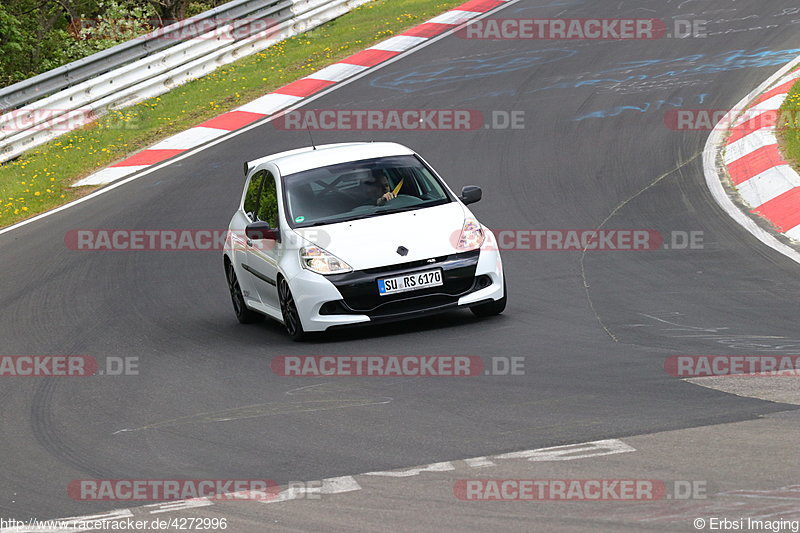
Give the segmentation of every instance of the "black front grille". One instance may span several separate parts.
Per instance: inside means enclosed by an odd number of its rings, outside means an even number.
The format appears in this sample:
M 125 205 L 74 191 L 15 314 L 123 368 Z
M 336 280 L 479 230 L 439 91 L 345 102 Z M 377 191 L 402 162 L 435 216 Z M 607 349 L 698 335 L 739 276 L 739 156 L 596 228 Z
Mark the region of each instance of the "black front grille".
M 343 296 L 342 306 L 354 313 L 365 314 L 371 317 L 382 317 L 450 306 L 457 303 L 457 299 L 475 289 L 475 275 L 479 254 L 478 250 L 474 251 L 439 257 L 434 263 L 426 260 L 330 276 L 327 277 L 337 288 Z M 419 290 L 381 296 L 378 291 L 377 280 L 398 275 L 431 270 L 441 267 L 443 276 L 443 285 Z
M 400 269 L 401 273 L 413 271 L 417 267 L 432 267 L 458 256 L 460 254 L 454 254 L 450 256 L 446 255 L 433 258 L 433 262 L 429 259 L 420 260 L 406 263 L 402 263 L 388 266 L 377 267 L 360 271 L 366 274 L 376 274 L 388 272 L 394 272 Z

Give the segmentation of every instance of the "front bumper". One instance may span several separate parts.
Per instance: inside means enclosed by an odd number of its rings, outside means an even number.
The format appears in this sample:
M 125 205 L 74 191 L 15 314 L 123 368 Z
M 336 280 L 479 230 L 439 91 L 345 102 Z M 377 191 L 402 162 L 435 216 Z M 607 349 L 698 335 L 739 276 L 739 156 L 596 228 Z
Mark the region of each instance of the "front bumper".
M 480 250 L 448 255 L 425 260 L 335 275 L 323 276 L 306 271 L 290 281 L 305 331 L 323 331 L 333 327 L 349 326 L 409 319 L 499 299 L 503 297 L 503 271 L 499 253 L 494 246 L 485 246 Z M 404 293 L 382 296 L 378 294 L 377 279 L 430 270 L 442 268 L 443 285 Z

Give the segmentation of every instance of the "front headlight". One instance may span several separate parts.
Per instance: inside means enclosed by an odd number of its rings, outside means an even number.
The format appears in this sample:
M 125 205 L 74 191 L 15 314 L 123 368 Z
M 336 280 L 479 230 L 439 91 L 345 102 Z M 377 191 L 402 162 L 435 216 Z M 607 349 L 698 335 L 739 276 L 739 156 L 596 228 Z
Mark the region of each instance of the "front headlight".
M 468 251 L 478 249 L 483 245 L 485 237 L 482 227 L 475 219 L 469 218 L 465 220 L 457 246 L 458 251 Z
M 316 273 L 325 275 L 330 274 L 351 272 L 352 268 L 348 264 L 322 248 L 316 246 L 302 247 L 299 252 L 300 256 L 301 264 L 304 268 Z

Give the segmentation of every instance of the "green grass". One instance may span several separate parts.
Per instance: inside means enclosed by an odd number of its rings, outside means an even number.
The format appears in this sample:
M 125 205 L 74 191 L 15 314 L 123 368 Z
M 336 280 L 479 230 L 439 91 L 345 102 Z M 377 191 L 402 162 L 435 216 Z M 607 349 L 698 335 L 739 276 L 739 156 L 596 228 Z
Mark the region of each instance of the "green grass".
M 109 114 L 82 129 L 73 131 L 35 148 L 12 161 L 0 165 L 0 227 L 4 227 L 72 200 L 94 190 L 90 187 L 70 188 L 71 183 L 162 139 L 228 111 L 420 23 L 464 2 L 463 0 L 375 0 L 310 32 L 283 41 L 259 53 L 249 56 L 155 98 Z
M 800 171 L 800 80 L 793 87 L 781 108 L 779 116 L 778 138 L 785 160 L 793 165 L 796 170 Z

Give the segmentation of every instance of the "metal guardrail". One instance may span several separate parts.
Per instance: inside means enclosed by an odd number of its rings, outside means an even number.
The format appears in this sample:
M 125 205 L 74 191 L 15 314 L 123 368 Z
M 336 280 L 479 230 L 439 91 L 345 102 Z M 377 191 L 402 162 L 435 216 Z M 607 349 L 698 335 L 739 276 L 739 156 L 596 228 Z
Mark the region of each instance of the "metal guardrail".
M 0 162 L 5 162 L 28 150 L 101 116 L 111 109 L 120 109 L 166 92 L 186 82 L 204 75 L 223 65 L 264 49 L 279 41 L 309 30 L 345 13 L 370 0 L 235 0 L 220 7 L 19 83 L 0 91 L 0 105 L 24 105 L 0 116 Z M 246 26 L 254 19 L 268 20 L 270 24 L 264 31 L 258 26 Z M 204 32 L 185 40 L 193 28 L 202 28 Z M 76 121 L 75 110 L 81 111 Z M 235 39 L 221 37 L 235 35 Z M 177 34 L 181 39 L 169 37 Z
M 57 92 L 139 59 L 166 49 L 176 44 L 163 37 L 171 31 L 179 31 L 189 39 L 202 34 L 193 35 L 192 30 L 202 29 L 207 30 L 216 28 L 224 21 L 241 18 L 255 11 L 280 4 L 287 6 L 292 4 L 291 0 L 235 0 L 182 21 L 144 35 L 1 89 L 0 90 L 0 109 L 7 111 L 21 107 Z

